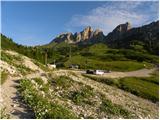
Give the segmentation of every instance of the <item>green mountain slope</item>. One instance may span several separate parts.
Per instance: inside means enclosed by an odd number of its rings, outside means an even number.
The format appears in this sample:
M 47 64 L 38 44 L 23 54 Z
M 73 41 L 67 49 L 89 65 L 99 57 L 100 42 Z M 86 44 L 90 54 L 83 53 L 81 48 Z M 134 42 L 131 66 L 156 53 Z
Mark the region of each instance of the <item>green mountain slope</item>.
M 103 41 L 98 42 L 94 39 L 92 43 L 83 42 L 86 44 L 79 43 L 75 43 L 77 44 L 67 42 L 68 37 L 58 43 L 58 36 L 55 42 L 53 41 L 49 44 L 44 45 L 40 46 L 30 47 L 16 44 L 13 40 L 8 38 L 1 34 L 1 43 L 2 49 L 14 50 L 15 51 L 37 60 L 45 65 L 45 57 L 47 54 L 47 63 L 52 63 L 55 61 L 58 66 L 63 67 L 67 67 L 71 64 L 78 64 L 82 69 L 86 68 L 87 69 L 101 69 L 120 70 L 124 71 L 133 70 L 139 69 L 144 67 L 150 67 L 154 64 L 158 64 L 158 41 L 158 32 L 159 27 L 157 25 L 158 22 L 153 22 L 151 24 L 137 28 L 130 28 L 130 25 L 126 27 L 125 24 L 120 25 L 116 27 L 113 31 L 106 36 Z M 87 29 L 82 32 L 87 33 L 91 33 L 86 31 Z M 121 29 L 124 27 L 126 29 Z M 92 36 L 92 40 L 93 38 L 95 36 Z M 149 33 L 150 35 L 150 40 L 149 37 Z M 150 41 L 150 45 L 148 44 Z

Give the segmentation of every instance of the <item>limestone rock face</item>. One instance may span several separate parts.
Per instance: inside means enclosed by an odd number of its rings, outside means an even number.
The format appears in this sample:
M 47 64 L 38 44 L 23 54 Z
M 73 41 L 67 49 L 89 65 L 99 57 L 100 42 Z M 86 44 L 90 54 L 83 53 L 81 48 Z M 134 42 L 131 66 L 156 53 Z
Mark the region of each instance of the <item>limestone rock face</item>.
M 73 41 L 73 34 L 69 32 L 67 33 L 63 33 L 57 36 L 53 41 L 59 43 L 63 42 L 64 41 L 70 43 L 74 42 Z
M 113 31 L 113 32 L 122 33 L 126 32 L 131 29 L 131 24 L 128 22 L 124 23 L 126 24 L 121 24 L 116 27 Z
M 90 42 L 94 41 L 92 42 L 102 41 L 102 40 L 104 36 L 102 31 L 98 29 L 94 31 L 93 30 L 89 25 L 88 27 L 87 27 L 82 31 L 81 32 L 77 32 L 73 35 L 72 33 L 63 33 L 56 37 L 52 42 L 60 43 L 62 42 L 73 43 L 75 44 L 81 42 L 81 43 L 83 42 L 87 43 Z
M 93 29 L 89 26 L 87 27 L 81 32 L 82 40 L 86 40 L 90 39 L 93 32 Z
M 75 41 L 80 42 L 82 38 L 81 35 L 81 33 L 77 33 L 77 31 L 74 35 L 75 37 Z
M 93 33 L 92 40 L 95 42 L 102 42 L 104 38 L 104 35 L 102 31 L 98 29 L 96 29 Z
M 116 27 L 112 32 L 107 35 L 108 37 L 109 35 L 110 39 L 114 40 L 113 41 L 122 37 L 124 36 L 122 35 L 131 29 L 131 24 L 128 22 L 124 23 L 126 24 L 121 24 Z

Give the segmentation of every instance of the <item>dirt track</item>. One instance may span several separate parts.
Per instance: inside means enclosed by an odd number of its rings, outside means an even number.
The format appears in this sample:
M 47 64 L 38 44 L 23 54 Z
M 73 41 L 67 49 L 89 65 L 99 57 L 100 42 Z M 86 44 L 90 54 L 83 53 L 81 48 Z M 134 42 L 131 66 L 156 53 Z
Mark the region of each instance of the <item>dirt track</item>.
M 113 71 L 110 73 L 106 73 L 102 75 L 92 75 L 95 76 L 100 76 L 108 78 L 115 78 L 130 77 L 149 77 L 151 73 L 152 73 L 157 69 L 155 68 L 151 69 L 142 69 L 134 71 L 126 72 L 117 72 Z M 85 73 L 85 71 L 81 71 L 81 73 Z M 76 72 L 80 72 L 78 71 L 73 71 Z
M 21 99 L 18 92 L 17 93 L 17 88 L 19 84 L 19 80 L 23 78 L 21 77 L 9 77 L 4 84 L 0 87 L 1 92 L 1 96 L 0 100 L 1 98 L 0 104 L 2 107 L 6 107 L 6 113 L 9 114 L 10 118 L 15 119 L 30 119 L 34 117 L 33 112 L 24 104 L 22 102 L 20 99 Z M 30 74 L 24 77 L 26 78 L 30 78 L 41 77 L 41 73 L 33 73 L 35 74 Z

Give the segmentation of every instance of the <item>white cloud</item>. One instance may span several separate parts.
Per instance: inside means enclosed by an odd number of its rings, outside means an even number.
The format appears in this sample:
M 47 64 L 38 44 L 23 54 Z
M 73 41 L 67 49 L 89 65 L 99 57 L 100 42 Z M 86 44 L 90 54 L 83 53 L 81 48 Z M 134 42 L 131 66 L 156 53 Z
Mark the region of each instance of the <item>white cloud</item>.
M 138 26 L 146 23 L 154 18 L 153 16 L 157 17 L 158 19 L 158 2 L 145 2 L 131 1 L 115 2 L 111 1 L 113 2 L 108 2 L 105 4 L 90 11 L 85 15 L 74 15 L 71 19 L 67 24 L 67 28 L 70 29 L 74 29 L 78 27 L 82 27 L 91 26 L 95 29 L 96 28 L 102 29 L 105 34 L 109 33 L 110 32 L 118 25 L 122 23 L 129 22 L 134 26 Z

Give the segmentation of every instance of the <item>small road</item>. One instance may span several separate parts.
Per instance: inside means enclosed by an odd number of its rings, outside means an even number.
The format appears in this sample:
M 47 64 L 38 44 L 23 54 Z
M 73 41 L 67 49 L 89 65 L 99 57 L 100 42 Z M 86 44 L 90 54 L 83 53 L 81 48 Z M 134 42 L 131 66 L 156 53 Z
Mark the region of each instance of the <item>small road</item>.
M 119 72 L 113 71 L 110 73 L 105 73 L 102 75 L 95 75 L 91 74 L 91 75 L 96 76 L 101 76 L 107 78 L 115 78 L 130 77 L 149 77 L 151 73 L 152 73 L 158 68 L 154 68 L 152 69 L 142 69 L 134 71 L 126 72 Z M 75 71 L 73 72 L 86 73 L 85 71 L 84 71 Z

